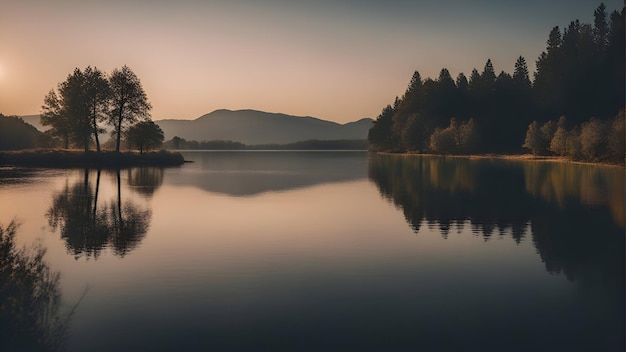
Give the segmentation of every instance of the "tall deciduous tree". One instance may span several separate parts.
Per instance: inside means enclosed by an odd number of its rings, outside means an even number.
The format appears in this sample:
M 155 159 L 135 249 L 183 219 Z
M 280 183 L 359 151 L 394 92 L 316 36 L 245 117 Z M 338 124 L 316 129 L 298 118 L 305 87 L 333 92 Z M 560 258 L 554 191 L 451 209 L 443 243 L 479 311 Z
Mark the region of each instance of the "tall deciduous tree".
M 104 129 L 99 126 L 99 123 L 105 122 L 107 118 L 107 113 L 111 96 L 110 86 L 105 74 L 96 67 L 92 68 L 89 66 L 84 70 L 85 84 L 84 93 L 87 101 L 90 125 L 96 144 L 97 151 L 100 152 L 99 132 L 100 133 L 104 132 Z
M 53 88 L 45 97 L 40 118 L 42 125 L 47 126 L 51 126 L 49 133 L 53 136 L 61 139 L 63 146 L 65 149 L 69 148 L 70 138 L 70 130 L 71 122 L 68 115 L 64 113 L 59 96 Z
M 89 121 L 89 107 L 87 102 L 86 87 L 86 78 L 84 74 L 80 69 L 76 68 L 72 74 L 68 75 L 65 81 L 61 82 L 58 87 L 58 94 L 53 90 L 45 97 L 41 119 L 42 124 L 52 126 L 54 133 L 64 139 L 64 144 L 67 149 L 69 142 L 71 141 L 83 147 L 87 152 L 91 139 L 91 129 Z
M 109 113 L 109 121 L 114 127 L 114 132 L 116 136 L 116 151 L 120 151 L 121 136 L 126 126 L 134 123 L 142 119 L 149 119 L 152 106 L 147 100 L 147 96 L 138 78 L 132 70 L 128 66 L 124 65 L 121 69 L 115 69 L 111 74 L 109 80 L 111 91 L 111 109 Z

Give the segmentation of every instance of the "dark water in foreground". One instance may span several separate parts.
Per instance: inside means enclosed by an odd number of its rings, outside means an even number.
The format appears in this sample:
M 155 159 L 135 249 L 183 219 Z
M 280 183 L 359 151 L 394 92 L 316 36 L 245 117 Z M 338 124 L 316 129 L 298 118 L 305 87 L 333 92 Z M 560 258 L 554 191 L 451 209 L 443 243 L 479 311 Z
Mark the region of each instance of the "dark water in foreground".
M 63 346 L 70 351 L 163 351 L 180 350 L 245 351 L 624 351 L 624 170 L 619 168 L 543 163 L 367 155 L 361 152 L 188 152 L 185 157 L 196 162 L 172 169 L 140 168 L 119 171 L 26 169 L 0 168 L 0 221 L 5 227 L 14 217 L 21 223 L 15 239 L 20 246 L 37 243 L 46 250 L 44 266 L 61 278 L 44 289 L 34 284 L 18 292 L 41 298 L 28 308 L 32 316 L 0 309 L 0 350 L 28 346 L 19 339 L 39 340 L 38 345 Z M 52 315 L 65 334 L 48 334 Z M 0 307 L 14 293 L 0 287 Z M 0 283 L 13 270 L 4 265 Z

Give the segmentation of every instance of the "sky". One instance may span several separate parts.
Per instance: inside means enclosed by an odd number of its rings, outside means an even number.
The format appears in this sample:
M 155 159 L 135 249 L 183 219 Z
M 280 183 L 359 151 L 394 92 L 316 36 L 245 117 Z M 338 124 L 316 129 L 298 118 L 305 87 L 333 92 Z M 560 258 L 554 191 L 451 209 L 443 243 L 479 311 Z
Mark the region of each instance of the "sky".
M 566 27 L 574 18 L 592 24 L 594 11 L 601 2 L 593 0 L 431 0 L 310 0 L 176 0 L 0 0 L 0 113 L 7 115 L 28 115 L 40 113 L 44 96 L 76 68 L 94 66 L 106 72 L 127 65 L 137 74 L 152 105 L 152 119 L 193 119 L 217 109 L 250 109 L 314 117 L 344 123 L 367 117 L 375 118 L 385 106 L 403 94 L 415 69 L 424 77 L 436 78 L 441 68 L 446 67 L 455 78 L 460 71 L 469 76 L 473 67 L 481 71 L 487 59 L 491 59 L 496 70 L 512 73 L 516 57 L 525 56 L 531 71 L 535 70 L 535 60 L 544 49 L 549 31 L 554 26 Z M 624 6 L 621 0 L 604 1 L 609 13 Z

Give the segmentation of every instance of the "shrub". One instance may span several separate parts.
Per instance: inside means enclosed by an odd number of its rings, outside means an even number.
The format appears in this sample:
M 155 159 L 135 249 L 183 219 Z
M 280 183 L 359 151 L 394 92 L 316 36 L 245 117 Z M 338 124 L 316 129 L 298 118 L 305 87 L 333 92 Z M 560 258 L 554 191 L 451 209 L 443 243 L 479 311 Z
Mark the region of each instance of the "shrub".
M 625 163 L 625 141 L 626 137 L 625 132 L 625 112 L 622 108 L 616 117 L 610 122 L 610 126 L 608 136 L 608 144 L 607 148 L 608 154 L 608 158 L 610 161 L 617 162 L 623 164 Z
M 595 161 L 601 160 L 606 154 L 606 124 L 598 119 L 596 118 L 591 118 L 588 122 L 584 122 L 581 126 L 580 139 L 581 149 L 582 155 L 586 160 Z
M 557 124 L 557 128 L 552 138 L 548 149 L 552 152 L 558 155 L 563 156 L 568 154 L 567 146 L 567 142 L 568 132 L 566 128 L 566 120 L 565 116 L 561 116 Z
M 453 154 L 458 152 L 458 129 L 456 123 L 456 121 L 453 117 L 450 121 L 450 125 L 444 129 L 436 129 L 431 136 L 430 141 L 430 150 L 437 153 L 448 154 Z
M 529 149 L 533 155 L 541 155 L 543 148 L 543 139 L 538 122 L 534 120 L 528 127 L 526 134 L 525 141 L 522 147 Z

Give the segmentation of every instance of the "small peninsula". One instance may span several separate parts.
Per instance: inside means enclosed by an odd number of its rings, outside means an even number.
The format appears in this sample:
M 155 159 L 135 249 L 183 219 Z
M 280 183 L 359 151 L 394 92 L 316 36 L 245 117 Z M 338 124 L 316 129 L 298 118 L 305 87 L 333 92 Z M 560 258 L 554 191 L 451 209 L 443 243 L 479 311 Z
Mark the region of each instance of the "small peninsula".
M 182 165 L 185 161 L 181 153 L 165 151 L 137 153 L 138 152 L 126 152 L 104 151 L 99 152 L 89 151 L 53 149 L 36 149 L 34 150 L 8 151 L 0 151 L 0 166 L 10 165 L 15 166 L 42 167 L 84 167 L 103 168 L 107 169 L 114 168 L 124 168 L 138 166 L 145 166 L 166 167 Z

